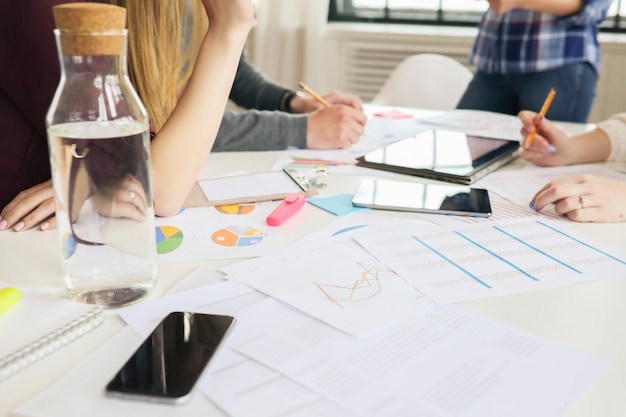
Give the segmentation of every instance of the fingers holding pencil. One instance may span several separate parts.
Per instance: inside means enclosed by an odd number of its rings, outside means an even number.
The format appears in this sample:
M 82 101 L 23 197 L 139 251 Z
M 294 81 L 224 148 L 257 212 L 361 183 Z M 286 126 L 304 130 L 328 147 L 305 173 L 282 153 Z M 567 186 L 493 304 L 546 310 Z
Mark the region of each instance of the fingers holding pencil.
M 319 95 L 309 87 L 305 84 L 301 82 L 300 81 L 299 86 L 302 90 L 308 94 L 325 107 L 329 107 L 330 105 L 324 98 Z
M 521 133 L 523 138 L 521 141 L 522 145 L 521 157 L 526 160 L 540 166 L 557 166 L 564 164 L 562 152 L 557 151 L 562 148 L 566 148 L 567 135 L 550 121 L 544 117 L 539 117 L 539 113 L 531 111 L 526 110 L 519 112 L 518 117 L 522 123 Z M 532 133 L 534 137 L 532 141 L 528 147 L 528 138 Z
M 361 98 L 355 95 L 352 95 L 339 92 L 332 92 L 325 95 L 323 97 L 301 81 L 299 84 L 300 89 L 314 99 L 316 103 L 320 103 L 317 106 L 318 109 L 320 104 L 324 107 L 328 107 L 334 105 L 344 105 L 359 111 L 363 112 L 363 104 Z
M 551 88 L 541 108 L 541 109 L 534 122 L 534 129 L 530 132 L 525 141 L 523 148 L 529 148 L 533 141 L 538 127 L 541 122 L 545 117 L 550 107 L 556 92 L 555 88 Z

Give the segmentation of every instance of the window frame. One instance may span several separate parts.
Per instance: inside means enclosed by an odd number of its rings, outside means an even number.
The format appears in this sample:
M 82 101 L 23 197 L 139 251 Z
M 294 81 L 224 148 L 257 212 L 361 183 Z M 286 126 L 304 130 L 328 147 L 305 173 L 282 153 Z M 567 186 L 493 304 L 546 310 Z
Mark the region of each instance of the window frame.
M 351 0 L 329 0 L 328 22 L 381 23 L 415 25 L 447 26 L 466 27 L 475 27 L 479 24 L 480 19 L 484 12 L 468 12 L 456 13 L 443 10 L 441 4 L 438 10 L 419 12 L 413 11 L 407 13 L 416 15 L 416 17 L 410 18 L 400 18 L 392 16 L 391 10 L 386 6 L 378 8 L 383 16 L 367 16 L 368 8 L 356 8 Z M 620 14 L 622 3 L 626 4 L 626 0 L 613 0 L 617 2 L 617 13 L 613 16 L 608 16 L 599 28 L 601 32 L 614 33 L 626 33 L 626 14 Z M 432 18 L 419 18 L 420 13 L 422 15 L 432 15 Z M 454 17 L 460 15 L 465 16 L 465 18 Z M 398 9 L 397 14 L 401 14 L 401 9 Z

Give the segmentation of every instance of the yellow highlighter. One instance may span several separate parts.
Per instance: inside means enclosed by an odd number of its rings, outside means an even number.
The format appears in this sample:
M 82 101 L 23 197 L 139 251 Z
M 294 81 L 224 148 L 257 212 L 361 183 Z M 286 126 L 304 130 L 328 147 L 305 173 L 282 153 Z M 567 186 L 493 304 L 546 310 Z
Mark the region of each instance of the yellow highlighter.
M 2 314 L 8 310 L 14 305 L 21 299 L 21 293 L 18 288 L 11 287 L 8 287 L 0 289 L 0 314 Z

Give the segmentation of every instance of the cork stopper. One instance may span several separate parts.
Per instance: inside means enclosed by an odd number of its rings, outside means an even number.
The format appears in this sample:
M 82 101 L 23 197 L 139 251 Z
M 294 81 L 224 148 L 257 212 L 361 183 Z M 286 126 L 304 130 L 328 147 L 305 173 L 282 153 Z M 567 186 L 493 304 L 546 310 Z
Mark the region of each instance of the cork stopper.
M 107 4 L 95 3 L 67 3 L 53 7 L 53 14 L 56 26 L 61 34 L 61 47 L 63 55 L 116 55 L 123 52 L 125 45 L 124 29 L 126 24 L 126 8 Z

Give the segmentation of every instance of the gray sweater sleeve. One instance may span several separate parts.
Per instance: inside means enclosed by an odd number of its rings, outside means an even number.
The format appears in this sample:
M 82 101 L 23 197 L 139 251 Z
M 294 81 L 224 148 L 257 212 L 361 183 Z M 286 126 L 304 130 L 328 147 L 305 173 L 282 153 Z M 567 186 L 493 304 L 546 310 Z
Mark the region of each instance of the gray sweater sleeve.
M 226 151 L 250 151 L 283 150 L 289 147 L 306 148 L 307 115 L 295 115 L 277 111 L 267 111 L 249 110 L 241 112 L 226 110 L 216 140 L 212 149 L 213 152 Z
M 273 83 L 268 80 L 247 61 L 245 51 L 241 56 L 229 98 L 236 104 L 241 107 L 248 109 L 267 110 L 281 110 L 281 103 L 283 96 L 291 90 Z
M 230 95 L 230 99 L 236 104 L 249 110 L 240 112 L 227 110 L 224 115 L 212 151 L 248 151 L 283 150 L 289 147 L 306 148 L 307 116 L 291 114 L 286 112 L 279 111 L 283 97 L 290 90 L 268 81 L 246 61 L 244 52 L 241 57 Z

